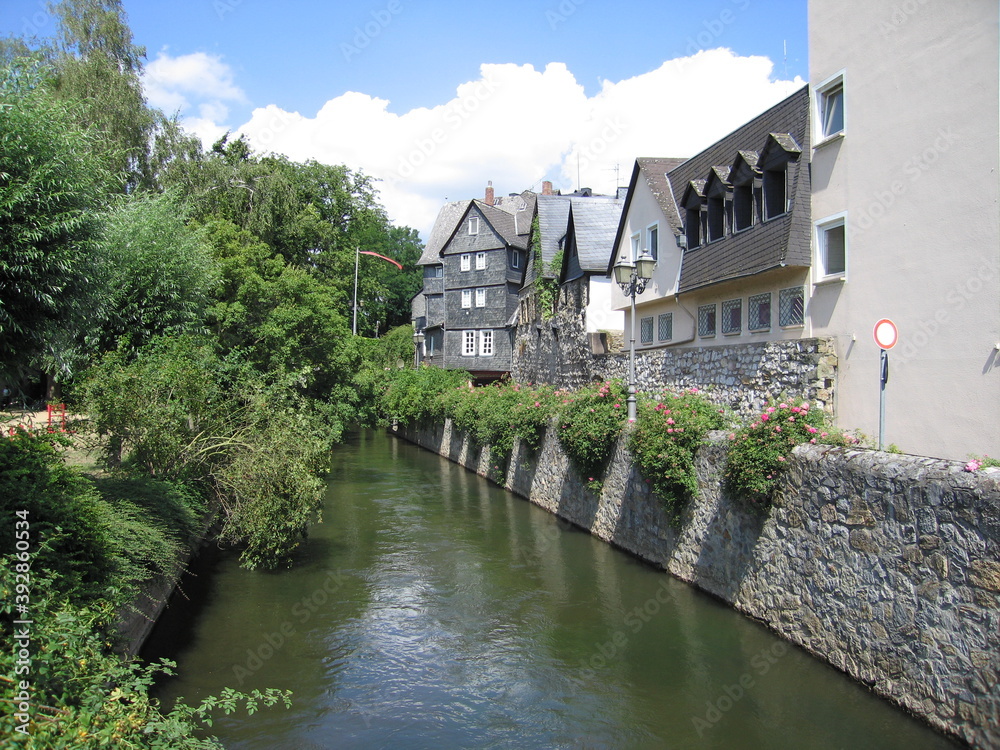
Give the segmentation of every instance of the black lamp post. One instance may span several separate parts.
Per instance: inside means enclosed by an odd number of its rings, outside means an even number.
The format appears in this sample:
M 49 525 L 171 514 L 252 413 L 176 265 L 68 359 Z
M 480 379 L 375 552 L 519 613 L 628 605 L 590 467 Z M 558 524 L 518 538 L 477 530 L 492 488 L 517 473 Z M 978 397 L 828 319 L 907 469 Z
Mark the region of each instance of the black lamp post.
M 636 296 L 642 293 L 652 276 L 656 260 L 644 249 L 634 263 L 623 256 L 613 268 L 616 281 L 626 296 L 630 298 L 631 312 L 631 320 L 629 358 L 628 396 L 627 400 L 628 418 L 630 423 L 635 421 L 637 412 L 636 406 L 635 345 L 636 321 Z

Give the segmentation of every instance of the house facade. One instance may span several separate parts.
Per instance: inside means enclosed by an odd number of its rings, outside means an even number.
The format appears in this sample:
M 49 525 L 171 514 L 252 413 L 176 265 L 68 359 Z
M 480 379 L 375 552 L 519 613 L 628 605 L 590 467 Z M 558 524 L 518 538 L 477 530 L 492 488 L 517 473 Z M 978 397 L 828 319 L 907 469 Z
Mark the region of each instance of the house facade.
M 627 199 L 606 268 L 609 277 L 618 258 L 634 259 L 645 249 L 658 261 L 646 291 L 636 299 L 637 348 L 646 349 L 679 346 L 719 346 L 808 336 L 805 321 L 805 295 L 811 260 L 809 201 L 810 179 L 809 92 L 805 87 L 690 159 L 639 158 L 634 165 Z M 628 299 L 619 291 L 612 294 L 612 305 L 626 314 L 626 331 L 631 325 Z
M 889 378 L 885 388 L 885 442 L 917 454 L 963 459 L 970 454 L 1000 456 L 1000 227 L 998 195 L 1000 120 L 998 101 L 998 4 L 993 2 L 917 3 L 897 7 L 855 0 L 811 0 L 809 4 L 810 58 L 814 137 L 812 153 L 812 266 L 809 276 L 808 326 L 812 334 L 836 339 L 839 363 L 837 415 L 841 424 L 875 436 L 878 431 L 880 350 L 872 336 L 876 322 L 887 317 L 896 324 L 899 342 L 888 352 Z
M 424 289 L 413 302 L 414 326 L 425 334 L 422 351 L 418 352 L 418 361 L 445 368 L 469 370 L 477 382 L 491 382 L 510 373 L 518 290 L 522 278 L 535 201 L 534 193 L 513 194 L 497 201 L 489 187 L 485 199 L 448 203 L 442 208 L 420 263 L 424 269 Z

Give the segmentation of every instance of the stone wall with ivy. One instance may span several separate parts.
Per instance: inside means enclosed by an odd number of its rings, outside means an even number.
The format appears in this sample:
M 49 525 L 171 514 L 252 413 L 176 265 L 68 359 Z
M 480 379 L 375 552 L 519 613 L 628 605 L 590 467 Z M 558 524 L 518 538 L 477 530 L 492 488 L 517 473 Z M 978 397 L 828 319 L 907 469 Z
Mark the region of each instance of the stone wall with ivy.
M 977 747 L 1000 747 L 1000 472 L 1000 468 L 966 472 L 962 463 L 866 450 L 815 445 L 796 448 L 773 505 L 766 515 L 752 511 L 720 489 L 728 441 L 721 434 L 697 454 L 700 493 L 675 526 L 634 466 L 624 439 L 620 440 L 598 495 L 575 470 L 550 430 L 539 451 L 532 455 L 516 444 L 508 463 L 503 486 L 549 511 L 715 595 L 908 710 Z M 399 434 L 484 475 L 501 460 L 446 423 L 421 430 L 400 429 Z
M 811 338 L 706 347 L 673 347 L 636 351 L 636 380 L 641 391 L 663 388 L 675 391 L 694 386 L 702 389 L 716 403 L 729 407 L 744 419 L 758 413 L 772 397 L 803 398 L 831 413 L 835 412 L 835 383 L 838 362 L 833 340 Z M 610 351 L 612 345 L 591 340 L 584 328 L 584 317 L 570 298 L 562 299 L 564 294 L 571 295 L 573 290 L 567 289 L 560 293 L 560 302 L 551 320 L 537 319 L 517 326 L 512 374 L 517 382 L 550 384 L 573 389 L 586 384 L 613 378 L 628 379 L 628 352 Z

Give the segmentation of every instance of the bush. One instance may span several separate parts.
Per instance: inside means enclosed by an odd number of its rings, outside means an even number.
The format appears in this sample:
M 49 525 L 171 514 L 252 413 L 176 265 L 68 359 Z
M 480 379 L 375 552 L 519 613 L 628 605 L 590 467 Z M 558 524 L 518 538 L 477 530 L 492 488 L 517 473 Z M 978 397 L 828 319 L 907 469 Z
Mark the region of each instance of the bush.
M 423 423 L 443 420 L 445 416 L 445 396 L 460 387 L 468 387 L 471 377 L 467 371 L 446 369 L 423 365 L 415 369 L 408 368 L 396 370 L 386 373 L 388 384 L 380 397 L 380 412 L 387 420 L 413 426 Z
M 698 389 L 693 388 L 662 400 L 643 399 L 638 405 L 636 426 L 629 439 L 629 447 L 641 472 L 650 484 L 654 493 L 660 497 L 675 521 L 679 518 L 679 513 L 689 499 L 697 496 L 698 486 L 694 463 L 696 451 L 704 444 L 707 433 L 724 425 L 724 411 L 700 394 Z
M 724 482 L 729 494 L 746 499 L 754 508 L 763 510 L 768 507 L 781 476 L 785 472 L 793 447 L 803 443 L 821 443 L 839 445 L 857 444 L 857 439 L 846 433 L 831 433 L 822 411 L 810 408 L 808 402 L 797 401 L 768 406 L 754 421 L 729 436 L 730 444 Z
M 558 438 L 565 452 L 595 490 L 599 488 L 600 477 L 626 422 L 627 410 L 625 390 L 619 381 L 608 381 L 599 385 L 581 389 L 571 394 L 564 392 L 558 422 Z

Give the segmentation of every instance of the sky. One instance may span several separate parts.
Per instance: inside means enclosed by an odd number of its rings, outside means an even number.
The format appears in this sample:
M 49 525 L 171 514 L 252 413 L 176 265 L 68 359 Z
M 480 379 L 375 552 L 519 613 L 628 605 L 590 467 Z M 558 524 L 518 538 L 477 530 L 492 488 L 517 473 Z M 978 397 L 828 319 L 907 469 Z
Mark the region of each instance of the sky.
M 174 115 L 208 146 L 225 133 L 245 134 L 256 151 L 282 153 L 294 160 L 344 164 L 376 179 L 381 200 L 394 224 L 415 227 L 425 241 L 443 201 L 482 197 L 488 180 L 499 195 L 540 188 L 544 179 L 565 192 L 584 186 L 605 194 L 627 183 L 636 157 L 690 157 L 804 85 L 808 77 L 806 0 L 646 0 L 613 4 L 596 0 L 509 0 L 504 3 L 402 0 L 355 0 L 351 3 L 308 0 L 122 0 L 137 44 L 146 47 L 144 86 L 149 103 Z M 44 0 L 0 0 L 0 35 L 47 36 L 55 27 Z

